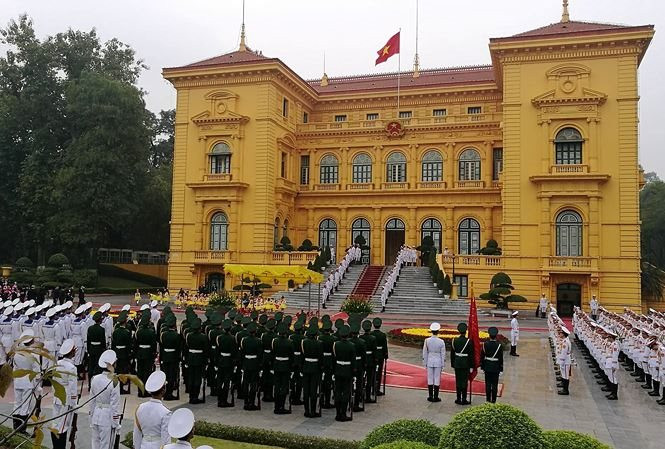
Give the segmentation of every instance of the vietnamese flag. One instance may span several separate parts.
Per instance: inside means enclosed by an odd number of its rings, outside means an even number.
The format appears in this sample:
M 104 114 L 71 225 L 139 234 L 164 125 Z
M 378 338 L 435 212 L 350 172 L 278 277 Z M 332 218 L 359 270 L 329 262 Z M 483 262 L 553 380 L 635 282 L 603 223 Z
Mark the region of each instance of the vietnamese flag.
M 470 303 L 470 309 L 468 323 L 468 337 L 473 345 L 473 368 L 470 374 L 470 383 L 474 380 L 478 373 L 478 368 L 480 367 L 481 355 L 481 345 L 479 335 L 477 309 L 475 297 L 472 293 Z
M 378 58 L 376 59 L 375 66 L 386 61 L 392 56 L 396 54 L 400 53 L 400 31 L 390 38 L 384 46 L 378 51 L 377 50 Z

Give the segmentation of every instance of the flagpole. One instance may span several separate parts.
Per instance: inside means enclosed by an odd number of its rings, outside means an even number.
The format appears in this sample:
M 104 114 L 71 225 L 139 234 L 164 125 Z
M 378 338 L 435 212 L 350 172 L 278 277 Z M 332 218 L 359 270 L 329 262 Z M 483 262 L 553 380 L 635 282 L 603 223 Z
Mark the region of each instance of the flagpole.
M 399 28 L 400 42 L 400 50 L 398 53 L 398 68 L 397 89 L 397 119 L 399 119 L 400 99 L 400 90 L 401 68 L 401 27 Z

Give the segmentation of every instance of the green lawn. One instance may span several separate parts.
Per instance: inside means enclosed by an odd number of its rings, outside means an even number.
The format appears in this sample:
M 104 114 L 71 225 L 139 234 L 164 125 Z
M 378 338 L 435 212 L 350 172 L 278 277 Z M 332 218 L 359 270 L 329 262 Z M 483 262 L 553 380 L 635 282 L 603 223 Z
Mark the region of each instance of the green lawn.
M 98 281 L 98 287 L 115 288 L 150 288 L 151 286 L 147 284 L 140 282 L 116 277 L 108 276 L 99 276 Z
M 280 449 L 273 446 L 268 446 L 252 444 L 248 443 L 236 442 L 205 437 L 196 436 L 192 442 L 192 447 L 197 447 L 203 445 L 208 445 L 216 449 Z

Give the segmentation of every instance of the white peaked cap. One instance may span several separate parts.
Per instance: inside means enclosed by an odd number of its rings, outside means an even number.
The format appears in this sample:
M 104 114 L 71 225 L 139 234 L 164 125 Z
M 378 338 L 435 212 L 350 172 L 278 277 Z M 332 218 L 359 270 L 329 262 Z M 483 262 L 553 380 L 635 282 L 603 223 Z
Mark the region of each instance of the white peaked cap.
M 160 370 L 156 370 L 148 378 L 145 384 L 145 390 L 150 393 L 153 393 L 158 391 L 165 385 L 166 381 L 166 376 L 164 372 Z
M 18 304 L 20 301 L 20 299 L 18 298 L 14 298 L 16 299 L 12 300 L 12 305 L 14 305 L 14 306 Z
M 193 428 L 195 420 L 193 412 L 187 408 L 181 408 L 173 412 L 169 421 L 168 430 L 169 435 L 173 438 L 182 438 L 188 435 Z
M 81 314 L 84 310 L 84 306 L 81 306 L 77 307 L 74 313 L 78 315 L 79 314 Z
M 51 309 L 47 310 L 46 314 L 45 314 L 47 318 L 51 318 L 52 317 L 57 313 L 56 308 L 49 308 Z
M 28 342 L 33 340 L 34 336 L 34 331 L 31 329 L 25 329 L 20 336 L 20 338 L 28 337 L 30 338 L 26 338 L 25 342 Z
M 36 303 L 35 300 L 30 300 L 28 303 L 32 308 L 35 304 Z
M 149 309 L 149 308 L 148 304 L 143 304 L 140 308 L 141 311 L 148 309 Z
M 107 368 L 107 365 L 111 365 L 116 362 L 117 358 L 117 356 L 114 350 L 105 350 L 101 355 L 98 363 L 99 367 L 103 368 Z
M 25 313 L 26 316 L 29 316 L 35 313 L 35 308 L 33 307 L 29 307 Z
M 72 307 L 73 305 L 72 301 L 68 301 L 64 304 L 68 309 Z
M 566 328 L 568 327 L 562 326 L 561 329 L 561 331 L 567 335 L 570 335 L 570 331 Z
M 74 343 L 72 339 L 67 339 L 62 342 L 62 343 L 58 352 L 60 356 L 64 356 L 70 353 L 74 348 Z
M 124 311 L 129 311 L 131 306 L 128 304 L 127 304 L 123 306 L 121 310 Z
M 207 445 L 201 445 L 203 446 L 199 446 L 195 449 L 214 449 L 211 446 Z
M 158 303 L 156 300 L 152 300 L 150 304 L 150 307 L 156 307 Z
M 12 313 L 13 315 L 14 310 L 13 306 L 9 305 L 3 312 L 3 315 L 6 316 L 6 317 L 11 315 Z
M 9 307 L 7 306 L 13 305 L 13 301 L 12 300 L 8 300 L 3 303 L 4 308 L 5 307 Z
M 91 302 L 88 302 L 83 305 L 85 311 L 86 310 L 92 309 L 92 305 L 93 306 Z
M 111 307 L 110 303 L 106 303 L 99 307 L 98 311 L 102 313 L 104 313 L 108 311 Z
M 49 306 L 53 305 L 53 301 L 52 300 L 48 300 L 43 303 L 46 304 L 46 307 L 51 307 Z
M 519 311 L 514 311 L 512 314 L 512 316 L 515 316 L 519 314 Z
M 440 323 L 434 322 L 430 325 L 430 331 L 439 331 L 441 327 Z

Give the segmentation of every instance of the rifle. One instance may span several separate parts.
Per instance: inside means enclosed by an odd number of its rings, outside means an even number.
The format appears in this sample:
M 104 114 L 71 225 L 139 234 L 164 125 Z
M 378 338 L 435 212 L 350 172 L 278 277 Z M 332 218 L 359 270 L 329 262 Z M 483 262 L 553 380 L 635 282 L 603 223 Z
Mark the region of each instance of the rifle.
M 207 384 L 206 386 L 207 376 L 206 370 L 204 367 L 203 372 L 203 393 L 202 391 L 203 397 L 203 403 L 205 403 L 206 399 L 206 390 Z
M 73 413 L 72 421 L 71 426 L 71 432 L 69 438 L 70 445 L 70 449 L 75 449 L 75 441 L 77 429 L 77 421 L 78 415 L 77 413 Z M 85 382 L 83 379 L 81 382 L 81 387 L 78 394 L 77 399 L 76 406 L 78 407 L 82 395 Z M 66 422 L 66 417 L 65 420 Z
M 353 411 L 355 399 L 355 376 L 352 375 L 351 379 L 350 380 L 350 395 L 348 403 L 348 405 L 351 421 L 353 418 Z
M 119 449 L 120 439 L 120 435 L 117 431 L 117 428 L 115 428 L 112 433 L 111 436 L 113 444 L 113 449 Z M 127 400 L 126 398 L 125 398 L 122 412 L 119 419 L 119 424 L 118 428 L 121 426 L 124 416 Z
M 383 381 L 382 389 L 383 395 L 385 395 L 386 385 L 387 364 L 388 359 L 385 359 L 384 362 L 383 377 L 382 381 Z
M 256 390 L 258 405 L 258 410 L 261 410 L 261 403 L 262 405 L 261 399 L 261 395 L 262 389 L 261 391 L 262 381 L 262 376 L 260 375 L 258 380 L 257 382 L 257 386 Z

